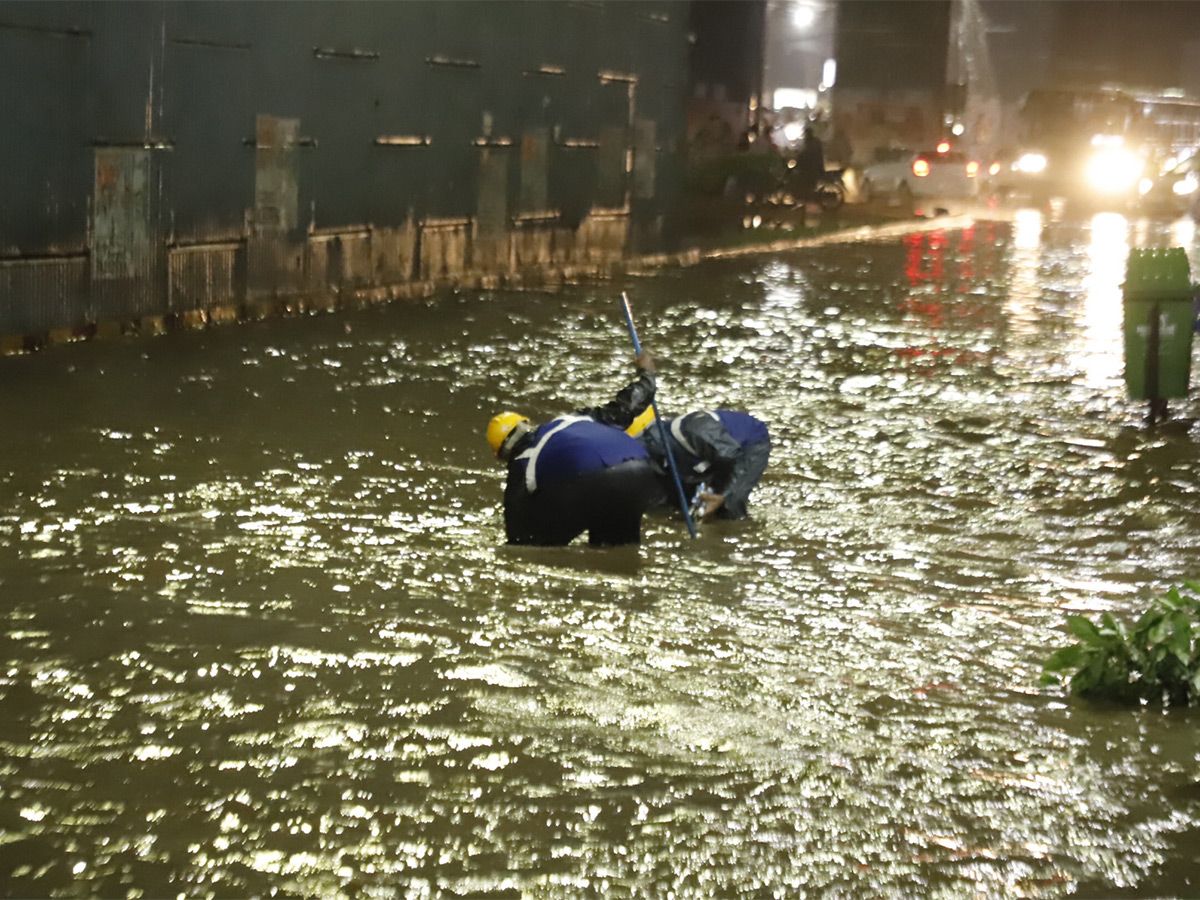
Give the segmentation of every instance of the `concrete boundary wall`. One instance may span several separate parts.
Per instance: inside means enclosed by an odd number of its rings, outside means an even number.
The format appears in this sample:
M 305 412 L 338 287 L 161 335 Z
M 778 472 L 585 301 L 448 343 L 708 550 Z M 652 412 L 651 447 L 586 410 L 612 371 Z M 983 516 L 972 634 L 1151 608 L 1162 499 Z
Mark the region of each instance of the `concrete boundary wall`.
M 280 235 L 250 236 L 237 240 L 168 247 L 162 302 L 147 310 L 116 310 L 115 314 L 97 314 L 88 302 L 89 262 L 86 254 L 44 259 L 0 260 L 0 296 L 24 296 L 23 318 L 7 320 L 8 330 L 0 335 L 0 353 L 25 352 L 53 344 L 117 334 L 161 333 L 170 329 L 319 310 L 387 299 L 430 296 L 440 289 L 547 283 L 615 269 L 626 259 L 629 217 L 624 211 L 611 211 L 584 220 L 576 230 L 560 228 L 555 221 L 519 228 L 495 238 L 481 239 L 472 219 L 450 219 L 383 229 L 369 227 L 315 231 L 296 243 Z
M 895 238 L 914 232 L 968 227 L 975 220 L 969 216 L 903 220 L 881 225 L 850 227 L 817 235 L 728 248 L 704 249 L 692 248 L 679 252 L 633 255 L 617 253 L 606 256 L 586 248 L 572 264 L 553 259 L 548 264 L 513 267 L 505 272 L 470 272 L 465 268 L 454 276 L 437 279 L 412 279 L 389 284 L 364 287 L 347 286 L 315 293 L 275 292 L 220 303 L 236 275 L 225 275 L 237 268 L 228 258 L 238 252 L 236 244 L 182 249 L 171 265 L 190 266 L 192 279 L 212 290 L 208 303 L 181 305 L 167 314 L 102 320 L 79 327 L 43 330 L 20 335 L 0 336 L 0 356 L 27 353 L 55 345 L 88 339 L 163 334 L 177 329 L 198 328 L 271 318 L 355 309 L 381 303 L 430 297 L 447 290 L 485 290 L 519 286 L 552 288 L 563 283 L 610 279 L 631 274 L 647 274 L 665 268 L 695 265 L 707 260 L 789 251 L 834 244 Z M 593 239 L 601 245 L 605 237 L 616 240 L 611 222 L 596 227 Z M 510 259 L 515 259 L 524 236 L 515 233 L 509 238 Z M 552 256 L 554 231 L 544 233 L 548 254 Z M 6 272 L 0 265 L 0 279 Z

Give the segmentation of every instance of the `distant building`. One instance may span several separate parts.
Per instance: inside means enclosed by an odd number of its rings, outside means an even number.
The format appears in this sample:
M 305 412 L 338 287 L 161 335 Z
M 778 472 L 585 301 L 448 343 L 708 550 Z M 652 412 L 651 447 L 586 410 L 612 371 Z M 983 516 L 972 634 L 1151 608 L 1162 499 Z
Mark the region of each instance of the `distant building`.
M 952 7 L 951 0 L 856 0 L 838 4 L 835 35 L 836 81 L 832 89 L 833 125 L 851 141 L 856 162 L 869 162 L 876 147 L 902 146 L 920 149 L 930 145 L 943 135 L 945 110 L 955 101 L 946 87 Z
M 837 0 L 768 0 L 767 11 L 764 68 L 764 105 L 776 109 L 792 108 L 813 111 L 825 105 L 834 70 L 831 66 L 834 54 L 834 27 L 837 15 Z
M 733 149 L 758 123 L 758 113 L 763 104 L 763 71 L 766 0 L 699 0 L 690 4 L 689 100 L 687 106 L 687 133 L 692 153 Z

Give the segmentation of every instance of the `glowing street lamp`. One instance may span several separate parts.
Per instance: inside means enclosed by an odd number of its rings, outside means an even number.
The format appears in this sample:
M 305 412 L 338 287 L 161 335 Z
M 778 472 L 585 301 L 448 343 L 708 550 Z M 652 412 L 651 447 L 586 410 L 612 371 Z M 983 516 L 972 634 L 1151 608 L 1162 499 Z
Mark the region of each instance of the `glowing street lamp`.
M 812 27 L 816 19 L 816 10 L 814 6 L 808 3 L 801 2 L 794 4 L 792 12 L 792 24 L 799 30 L 806 30 Z

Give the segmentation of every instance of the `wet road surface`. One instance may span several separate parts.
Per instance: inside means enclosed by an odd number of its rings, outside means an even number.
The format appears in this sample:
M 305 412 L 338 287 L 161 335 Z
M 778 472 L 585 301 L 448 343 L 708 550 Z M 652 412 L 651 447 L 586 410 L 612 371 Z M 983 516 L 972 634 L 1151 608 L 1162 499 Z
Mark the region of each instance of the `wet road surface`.
M 6 896 L 606 897 L 1026 897 L 1195 895 L 1200 872 L 1190 840 L 1200 819 L 1197 713 L 1099 709 L 1037 687 L 1042 661 L 1067 639 L 1064 612 L 1134 614 L 1171 583 L 1200 576 L 1200 471 L 1193 402 L 1175 404 L 1176 420 L 1151 432 L 1121 383 L 1120 283 L 1129 246 L 1183 245 L 1197 263 L 1192 224 L 1132 222 L 1113 216 L 1054 222 L 1029 211 L 1002 221 L 732 260 L 554 292 L 492 292 L 150 339 L 76 346 L 0 361 L 0 643 L 0 884 Z M 695 540 L 669 515 L 648 519 L 641 547 L 536 549 L 503 547 L 501 477 L 483 438 L 489 416 L 511 406 L 537 418 L 605 400 L 633 374 L 619 291 L 629 291 L 645 347 L 659 359 L 663 413 L 708 405 L 745 408 L 771 423 L 774 453 L 746 522 L 704 524 Z

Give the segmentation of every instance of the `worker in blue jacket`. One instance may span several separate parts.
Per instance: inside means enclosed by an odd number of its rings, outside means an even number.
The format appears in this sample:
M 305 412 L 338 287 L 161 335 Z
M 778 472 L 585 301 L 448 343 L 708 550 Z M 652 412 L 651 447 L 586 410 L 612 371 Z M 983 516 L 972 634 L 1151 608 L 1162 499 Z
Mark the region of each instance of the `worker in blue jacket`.
M 747 517 L 749 495 L 760 479 L 768 464 L 770 449 L 769 429 L 765 423 L 748 413 L 720 409 L 694 411 L 678 417 L 664 419 L 662 424 L 669 436 L 670 448 L 685 493 L 690 497 L 703 486 L 698 498 L 703 504 L 697 507 L 700 517 L 739 519 Z M 665 503 L 676 492 L 667 468 L 668 464 L 659 426 L 645 427 L 652 416 L 643 416 L 630 429 L 647 448 L 662 473 L 659 502 Z
M 492 418 L 487 429 L 487 439 L 495 455 L 509 467 L 503 500 L 507 543 L 562 547 L 587 530 L 590 545 L 599 546 L 639 543 L 642 514 L 657 498 L 659 476 L 646 448 L 624 431 L 649 404 L 657 388 L 653 358 L 643 353 L 637 360 L 637 378 L 607 404 L 556 417 L 535 427 L 526 416 L 507 411 Z

